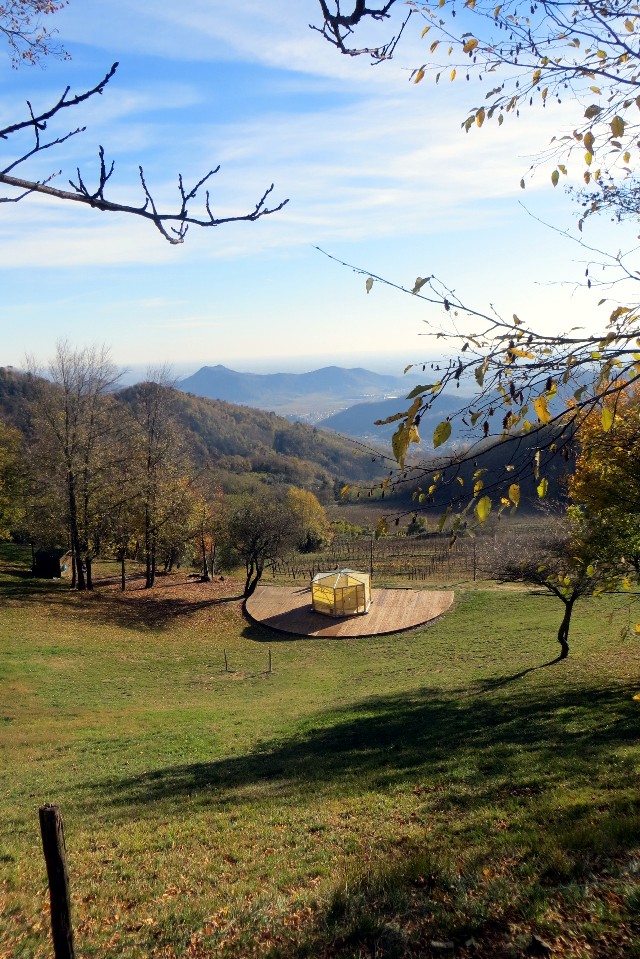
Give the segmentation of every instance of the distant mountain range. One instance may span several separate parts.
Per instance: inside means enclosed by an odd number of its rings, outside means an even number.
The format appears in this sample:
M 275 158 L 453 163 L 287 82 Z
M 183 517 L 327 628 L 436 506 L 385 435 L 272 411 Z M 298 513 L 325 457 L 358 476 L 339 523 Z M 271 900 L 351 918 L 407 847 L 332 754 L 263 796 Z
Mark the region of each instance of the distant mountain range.
M 402 396 L 377 402 L 357 404 L 322 420 L 316 424 L 320 427 L 332 430 L 361 441 L 369 443 L 390 444 L 392 435 L 398 429 L 398 422 L 379 426 L 373 425 L 378 421 L 382 421 L 399 412 L 406 410 L 410 403 L 406 399 Z M 441 421 L 459 410 L 464 401 L 455 396 L 443 395 L 438 400 L 436 410 L 423 414 L 420 426 L 420 433 L 424 440 L 426 449 L 430 444 L 430 439 L 436 427 Z M 452 442 L 457 439 L 457 420 L 452 420 Z
M 239 372 L 219 365 L 204 367 L 177 384 L 180 390 L 206 398 L 217 399 L 274 412 L 292 418 L 316 424 L 339 411 L 359 403 L 381 400 L 391 396 L 404 397 L 419 382 L 416 376 L 397 376 L 381 374 L 360 368 L 349 369 L 331 366 L 305 373 L 282 373 L 260 374 Z

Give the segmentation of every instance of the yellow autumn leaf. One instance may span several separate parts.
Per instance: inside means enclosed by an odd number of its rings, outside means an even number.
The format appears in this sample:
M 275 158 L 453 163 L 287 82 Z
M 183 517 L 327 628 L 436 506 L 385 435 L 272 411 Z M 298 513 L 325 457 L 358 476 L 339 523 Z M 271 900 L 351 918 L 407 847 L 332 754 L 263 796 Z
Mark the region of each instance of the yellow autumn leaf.
M 529 351 L 524 350 L 516 348 L 512 348 L 508 351 L 512 356 L 517 357 L 528 359 L 535 359 L 535 355 Z
M 477 112 L 475 118 L 476 123 L 479 128 L 483 125 L 485 117 L 485 112 L 484 108 L 480 108 Z
M 491 500 L 489 496 L 485 496 L 480 499 L 475 508 L 475 513 L 480 523 L 484 524 L 491 511 Z
M 548 488 L 548 482 L 546 478 L 542 478 L 540 482 L 537 487 L 537 492 L 539 497 L 543 498 L 546 496 Z
M 414 79 L 414 83 L 417 84 L 421 82 L 425 75 L 425 73 L 424 69 L 420 68 L 417 72 Z
M 613 424 L 614 420 L 614 412 L 608 407 L 603 407 L 601 414 L 601 420 L 602 428 L 604 432 L 608 432 L 611 428 Z
M 510 499 L 513 504 L 517 507 L 519 503 L 520 499 L 520 488 L 518 483 L 514 483 L 510 485 L 508 493 Z
M 540 422 L 544 425 L 548 424 L 552 418 L 548 408 L 546 400 L 544 396 L 539 396 L 533 401 L 534 408 Z
M 469 38 L 465 43 L 463 47 L 463 53 L 470 53 L 478 47 L 478 40 L 474 38 Z

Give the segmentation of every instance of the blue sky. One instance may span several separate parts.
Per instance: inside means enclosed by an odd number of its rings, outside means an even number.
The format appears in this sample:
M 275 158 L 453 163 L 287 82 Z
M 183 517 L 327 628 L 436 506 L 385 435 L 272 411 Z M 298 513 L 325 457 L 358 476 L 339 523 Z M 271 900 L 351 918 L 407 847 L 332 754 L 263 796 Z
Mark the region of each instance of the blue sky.
M 468 83 L 411 85 L 408 71 L 425 59 L 417 28 L 393 62 L 377 66 L 340 56 L 307 26 L 317 19 L 317 0 L 281 0 L 277 3 L 194 0 L 187 7 L 160 0 L 72 0 L 68 9 L 50 20 L 73 59 L 12 70 L 7 57 L 0 64 L 0 123 L 22 118 L 25 99 L 47 106 L 69 83 L 74 91 L 93 85 L 116 59 L 122 66 L 104 94 L 55 126 L 56 133 L 86 123 L 88 130 L 21 174 L 39 176 L 61 168 L 63 186 L 79 164 L 89 183 L 100 143 L 117 165 L 110 198 L 138 203 L 137 168 L 140 162 L 158 200 L 172 206 L 178 172 L 189 183 L 220 162 L 222 168 L 212 184 L 213 204 L 222 213 L 246 212 L 272 181 L 276 200 L 291 199 L 284 211 L 257 223 L 191 230 L 183 246 L 171 246 L 148 224 L 38 197 L 0 206 L 1 365 L 22 365 L 26 351 L 47 359 L 60 337 L 79 345 L 108 343 L 116 363 L 135 367 L 171 363 L 177 373 L 218 362 L 244 369 L 308 369 L 331 362 L 393 370 L 436 355 L 423 321 L 440 322 L 441 314 L 376 284 L 368 297 L 362 279 L 318 253 L 315 247 L 408 286 L 418 275 L 437 274 L 479 310 L 492 305 L 553 330 L 604 323 L 596 296 L 573 286 L 584 271 L 579 250 L 536 221 L 522 208 L 564 230 L 575 222 L 575 209 L 542 169 L 522 192 L 518 184 L 534 153 L 571 122 L 570 106 L 524 112 L 520 118 L 464 134 L 459 125 L 485 91 Z M 613 249 L 621 239 L 602 223 L 590 238 Z

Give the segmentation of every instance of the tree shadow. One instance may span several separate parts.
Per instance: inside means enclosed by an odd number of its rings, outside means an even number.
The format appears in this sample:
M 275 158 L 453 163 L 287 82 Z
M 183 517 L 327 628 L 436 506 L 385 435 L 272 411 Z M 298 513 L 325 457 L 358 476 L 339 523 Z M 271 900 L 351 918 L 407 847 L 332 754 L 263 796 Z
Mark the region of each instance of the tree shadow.
M 420 688 L 408 694 L 368 697 L 345 708 L 315 713 L 308 728 L 286 739 L 267 742 L 244 754 L 202 762 L 174 765 L 123 778 L 114 777 L 75 788 L 79 799 L 95 809 L 96 800 L 119 819 L 167 816 L 167 805 L 183 816 L 185 796 L 196 797 L 199 804 L 242 818 L 244 802 L 275 804 L 304 819 L 306 802 L 336 804 L 375 791 L 412 793 L 427 822 L 439 824 L 443 835 L 403 837 L 333 877 L 333 895 L 322 902 L 301 934 L 278 942 L 279 959 L 308 959 L 309 955 L 401 959 L 447 955 L 493 959 L 524 954 L 541 897 L 563 895 L 571 882 L 597 890 L 599 873 L 610 883 L 611 865 L 640 844 L 640 803 L 630 788 L 634 767 L 623 759 L 624 747 L 637 743 L 637 707 L 628 688 L 617 684 L 534 689 L 512 685 L 507 696 L 492 696 L 493 691 L 537 669 L 552 665 L 553 661 L 498 680 L 492 690 Z M 502 868 L 504 848 L 499 845 L 493 825 L 501 815 L 511 819 L 516 832 L 507 837 L 516 862 L 508 898 L 504 899 L 509 876 L 497 877 L 495 887 L 485 873 Z M 592 952 L 600 959 L 627 956 L 608 930 L 609 952 Z M 454 847 L 470 850 L 463 862 L 443 837 L 451 827 L 455 835 Z M 597 779 L 604 804 L 594 807 L 592 794 Z M 454 945 L 448 952 L 430 945 L 444 939 Z M 628 931 L 619 925 L 620 937 L 628 944 Z M 570 929 L 575 925 L 573 917 L 565 911 Z
M 34 578 L 30 571 L 23 568 L 9 569 L 10 576 L 0 581 L 0 599 L 19 604 L 45 599 L 50 607 L 63 607 L 66 614 L 81 613 L 84 619 L 96 623 L 143 631 L 159 631 L 175 627 L 177 621 L 221 605 L 240 603 L 244 597 L 237 594 L 238 584 L 232 580 L 204 583 L 191 580 L 174 582 L 161 579 L 156 587 L 144 590 L 143 577 L 136 576 L 127 580 L 128 589 L 123 592 L 114 585 L 120 582 L 118 577 L 95 578 L 93 590 L 81 592 L 72 591 L 68 580 L 42 580 Z
M 324 644 L 333 643 L 359 642 L 371 638 L 365 637 L 323 636 L 288 633 L 280 632 L 277 628 L 259 624 L 250 619 L 240 632 L 243 638 L 256 643 L 270 645 L 285 643 L 320 642 Z M 248 619 L 248 614 L 244 614 Z
M 5 568 L 4 572 L 8 573 L 10 577 L 0 579 L 0 598 L 17 602 L 26 601 L 35 596 L 39 598 L 46 596 L 53 600 L 68 595 L 68 583 L 62 579 L 37 579 L 30 570 L 23 567 L 15 568 Z
M 530 674 L 535 672 L 555 665 L 566 660 L 560 655 L 553 659 L 541 664 L 531 666 L 508 676 L 474 680 L 473 688 L 466 694 L 470 696 L 493 692 L 521 679 Z
M 231 802 L 236 791 L 268 780 L 271 795 L 278 794 L 286 801 L 292 786 L 317 795 L 330 795 L 336 787 L 360 789 L 364 780 L 378 788 L 390 788 L 412 777 L 444 775 L 453 765 L 468 768 L 476 802 L 496 801 L 494 776 L 499 772 L 500 782 L 520 781 L 533 755 L 543 772 L 544 789 L 561 782 L 566 775 L 592 777 L 594 766 L 624 744 L 637 741 L 637 710 L 629 690 L 615 686 L 552 690 L 513 689 L 508 699 L 468 695 L 468 688 L 446 692 L 425 687 L 407 695 L 371 697 L 341 710 L 316 714 L 313 727 L 287 740 L 268 742 L 243 755 L 190 764 L 173 765 L 132 777 L 107 779 L 90 785 L 91 794 L 102 793 L 107 804 L 132 809 L 139 805 L 151 810 L 155 802 L 206 790 L 215 804 Z
M 121 627 L 143 631 L 160 631 L 175 627 L 179 619 L 186 619 L 199 613 L 222 605 L 241 602 L 242 597 L 235 595 L 216 595 L 207 590 L 201 599 L 186 598 L 179 595 L 180 583 L 162 588 L 163 594 L 167 588 L 176 589 L 176 595 L 169 598 L 154 593 L 154 589 L 137 591 L 138 595 L 133 595 L 131 591 L 120 592 L 96 590 L 86 602 L 86 611 L 94 621 L 103 622 Z M 184 588 L 192 592 L 195 586 L 189 582 Z M 197 584 L 203 587 L 203 592 L 208 584 Z

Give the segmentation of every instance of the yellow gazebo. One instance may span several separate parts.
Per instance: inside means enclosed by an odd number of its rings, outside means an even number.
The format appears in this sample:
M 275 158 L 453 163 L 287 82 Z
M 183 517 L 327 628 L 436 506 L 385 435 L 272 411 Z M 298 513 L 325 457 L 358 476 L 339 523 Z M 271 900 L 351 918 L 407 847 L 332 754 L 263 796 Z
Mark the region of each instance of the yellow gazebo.
M 314 611 L 334 617 L 342 617 L 367 613 L 371 603 L 370 575 L 366 573 L 345 569 L 318 573 L 311 582 L 312 606 Z

